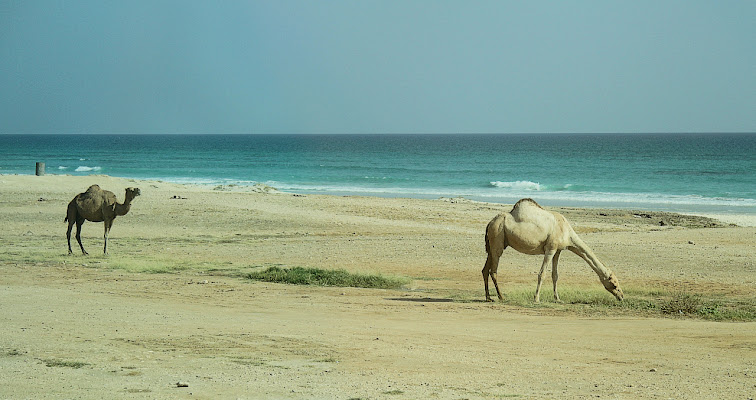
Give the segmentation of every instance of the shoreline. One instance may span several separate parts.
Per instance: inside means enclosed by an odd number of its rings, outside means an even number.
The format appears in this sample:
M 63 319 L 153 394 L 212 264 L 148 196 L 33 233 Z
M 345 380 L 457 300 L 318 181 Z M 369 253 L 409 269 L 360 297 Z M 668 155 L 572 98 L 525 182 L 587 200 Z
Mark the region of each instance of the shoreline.
M 80 179 L 84 180 L 102 178 L 125 180 L 131 182 L 156 182 L 209 191 L 252 193 L 276 193 L 296 195 L 309 195 L 343 197 L 367 197 L 381 199 L 448 200 L 466 201 L 497 206 L 512 205 L 521 198 L 528 197 L 532 198 L 545 207 L 554 208 L 571 208 L 597 211 L 604 210 L 615 210 L 629 212 L 637 212 L 646 211 L 694 216 L 714 219 L 725 224 L 731 224 L 742 227 L 756 227 L 756 209 L 753 214 L 728 210 L 717 210 L 717 206 L 705 205 L 668 205 L 663 207 L 656 204 L 643 203 L 578 201 L 574 202 L 558 199 L 546 199 L 538 196 L 538 192 L 524 194 L 522 197 L 500 197 L 499 201 L 478 196 L 448 196 L 432 194 L 393 193 L 371 192 L 299 190 L 282 189 L 263 183 L 249 181 L 244 183 L 213 183 L 134 178 L 128 177 L 119 177 L 101 174 L 82 175 L 60 174 L 48 174 L 43 177 L 56 177 Z M 0 174 L 0 180 L 4 177 L 39 178 L 32 174 Z

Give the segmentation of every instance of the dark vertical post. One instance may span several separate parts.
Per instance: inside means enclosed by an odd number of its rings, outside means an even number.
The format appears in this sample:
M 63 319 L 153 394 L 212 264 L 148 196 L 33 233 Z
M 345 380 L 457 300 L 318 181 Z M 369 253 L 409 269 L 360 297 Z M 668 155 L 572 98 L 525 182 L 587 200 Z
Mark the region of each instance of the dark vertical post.
M 36 176 L 41 176 L 45 175 L 45 163 L 43 162 L 36 162 Z

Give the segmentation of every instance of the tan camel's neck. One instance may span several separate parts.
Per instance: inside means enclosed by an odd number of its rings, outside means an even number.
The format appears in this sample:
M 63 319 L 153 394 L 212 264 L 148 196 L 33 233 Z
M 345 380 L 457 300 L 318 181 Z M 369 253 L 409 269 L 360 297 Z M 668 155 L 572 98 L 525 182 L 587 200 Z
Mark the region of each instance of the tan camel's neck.
M 598 276 L 603 281 L 610 279 L 613 274 L 611 270 L 603 265 L 596 255 L 595 255 L 590 247 L 586 244 L 574 233 L 571 238 L 572 244 L 573 245 L 567 248 L 572 251 L 585 260 Z

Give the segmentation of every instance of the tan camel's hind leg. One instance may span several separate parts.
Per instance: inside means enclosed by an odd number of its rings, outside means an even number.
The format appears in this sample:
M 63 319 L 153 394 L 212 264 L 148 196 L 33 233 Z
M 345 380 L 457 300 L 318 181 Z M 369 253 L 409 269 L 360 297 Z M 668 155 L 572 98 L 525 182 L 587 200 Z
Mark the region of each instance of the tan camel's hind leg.
M 561 302 L 558 293 L 557 289 L 558 273 L 558 262 L 561 251 L 556 251 L 553 258 L 552 263 L 552 276 L 553 288 L 554 298 L 556 302 Z
M 489 283 L 488 283 L 490 272 L 489 274 L 491 260 L 491 256 L 490 253 L 487 257 L 486 261 L 482 270 L 482 274 L 484 283 L 485 293 L 485 301 L 490 302 L 494 301 L 490 298 L 489 289 Z
M 540 302 L 540 293 L 542 282 L 542 277 L 547 265 L 551 262 L 557 252 L 553 250 L 547 250 L 547 251 L 544 257 L 540 271 L 538 275 L 537 286 L 535 295 L 534 300 L 536 303 Z
M 497 273 L 498 263 L 499 257 L 489 254 L 483 269 L 482 272 L 484 282 L 485 292 L 485 297 L 487 302 L 493 302 L 490 296 L 489 291 L 488 278 L 490 276 L 496 290 L 497 295 L 500 300 L 503 300 L 503 298 L 498 285 L 497 277 Z

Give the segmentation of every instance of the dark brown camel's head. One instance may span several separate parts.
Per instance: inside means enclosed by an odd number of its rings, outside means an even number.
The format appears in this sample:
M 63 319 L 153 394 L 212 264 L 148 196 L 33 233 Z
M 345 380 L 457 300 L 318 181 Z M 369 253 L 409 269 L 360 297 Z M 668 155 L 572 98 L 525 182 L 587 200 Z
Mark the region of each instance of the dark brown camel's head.
M 602 281 L 602 283 L 606 289 L 616 297 L 619 301 L 623 301 L 624 296 L 623 292 L 619 285 L 618 281 L 615 275 L 611 273 L 611 276 L 607 279 Z
M 126 193 L 125 198 L 126 196 L 126 201 L 130 201 L 141 194 L 141 192 L 139 188 L 135 188 L 129 187 L 130 188 L 126 188 Z

